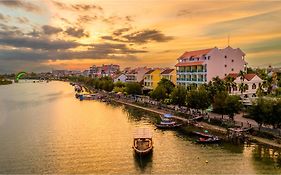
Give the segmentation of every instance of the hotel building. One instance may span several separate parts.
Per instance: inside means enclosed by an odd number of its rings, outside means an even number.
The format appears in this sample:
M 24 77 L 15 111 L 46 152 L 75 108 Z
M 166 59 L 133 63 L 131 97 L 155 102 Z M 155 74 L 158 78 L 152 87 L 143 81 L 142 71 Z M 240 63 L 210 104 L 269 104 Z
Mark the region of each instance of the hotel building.
M 178 58 L 178 63 L 174 66 L 176 66 L 177 76 L 177 85 L 182 85 L 186 86 L 190 84 L 200 85 L 201 84 L 207 83 L 217 76 L 222 79 L 226 76 L 231 73 L 235 73 L 245 69 L 246 63 L 244 59 L 245 53 L 238 48 L 234 49 L 229 46 L 223 49 L 220 49 L 216 47 L 208 49 L 191 51 L 186 52 Z

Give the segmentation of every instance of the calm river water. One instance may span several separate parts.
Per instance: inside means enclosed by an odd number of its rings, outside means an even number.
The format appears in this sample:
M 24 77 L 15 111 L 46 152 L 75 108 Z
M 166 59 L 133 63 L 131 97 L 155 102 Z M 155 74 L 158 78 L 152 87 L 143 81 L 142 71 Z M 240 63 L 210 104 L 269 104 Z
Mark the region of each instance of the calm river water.
M 192 139 L 176 131 L 166 131 L 156 130 L 152 122 L 154 116 L 138 109 L 94 101 L 80 101 L 74 98 L 74 91 L 72 86 L 65 82 L 35 83 L 22 81 L 19 83 L 0 87 L 0 173 L 156 173 L 160 174 L 164 173 L 221 174 L 259 174 L 263 173 L 272 174 L 281 174 L 281 158 L 279 158 L 280 151 L 266 146 L 250 143 L 239 146 L 228 144 L 202 146 L 193 142 Z M 141 126 L 149 127 L 153 132 L 154 150 L 151 157 L 141 160 L 134 157 L 132 147 L 132 134 L 135 128 Z

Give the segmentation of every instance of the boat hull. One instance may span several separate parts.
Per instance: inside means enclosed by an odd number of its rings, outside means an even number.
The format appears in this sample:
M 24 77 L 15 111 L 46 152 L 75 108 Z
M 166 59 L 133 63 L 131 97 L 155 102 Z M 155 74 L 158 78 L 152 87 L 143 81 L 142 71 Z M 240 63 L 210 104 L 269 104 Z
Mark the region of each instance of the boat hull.
M 154 147 L 149 147 L 148 149 L 144 150 L 138 150 L 137 148 L 133 147 L 135 154 L 139 155 L 140 156 L 145 156 L 150 154 L 151 152 L 152 154 L 153 148 Z
M 177 128 L 181 126 L 182 126 L 182 124 L 168 125 L 156 124 L 155 126 L 160 129 L 172 129 Z

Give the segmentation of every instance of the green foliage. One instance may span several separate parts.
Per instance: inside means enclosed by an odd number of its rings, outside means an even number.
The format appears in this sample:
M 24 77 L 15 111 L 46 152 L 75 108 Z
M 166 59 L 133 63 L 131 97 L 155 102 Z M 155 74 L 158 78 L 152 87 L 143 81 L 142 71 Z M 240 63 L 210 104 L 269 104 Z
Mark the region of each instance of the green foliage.
M 126 94 L 139 95 L 142 93 L 141 85 L 139 83 L 133 82 L 129 82 L 131 83 L 126 83 L 126 86 L 125 91 L 128 93 Z
M 124 83 L 120 81 L 116 81 L 118 82 L 114 83 L 114 86 L 117 87 L 121 88 L 126 86 L 125 83 Z
M 183 86 L 179 86 L 175 88 L 174 89 L 171 94 L 171 99 L 172 103 L 180 106 L 184 106 L 186 105 L 186 101 L 187 91 L 185 87 Z
M 163 78 L 158 82 L 158 86 L 163 86 L 161 87 L 165 88 L 167 94 L 170 94 L 173 90 L 175 87 L 175 86 L 170 80 Z
M 261 79 L 265 80 L 267 78 L 267 74 L 266 71 L 267 73 L 266 69 L 262 69 L 258 68 L 257 70 L 256 68 L 256 73 Z
M 238 96 L 232 95 L 228 95 L 225 102 L 226 103 L 225 106 L 226 107 L 225 110 L 225 114 L 226 114 L 231 118 L 233 119 L 235 113 L 239 113 L 239 111 L 240 111 L 242 107 L 242 103 L 240 101 L 240 97 Z
M 151 92 L 150 96 L 152 96 L 150 97 L 156 100 L 160 100 L 158 101 L 164 100 L 167 96 L 167 91 L 165 87 L 161 85 L 159 85 Z
M 124 88 L 126 87 L 119 87 L 115 86 L 113 89 L 114 92 L 116 93 L 120 92 L 124 93 L 126 89 Z
M 249 117 L 256 121 L 259 124 L 260 128 L 262 124 L 265 124 L 272 120 L 268 118 L 272 118 L 273 110 L 273 101 L 269 99 L 262 98 L 258 98 L 256 102 L 250 107 L 249 112 Z
M 222 115 L 226 114 L 226 110 L 225 112 L 226 106 L 226 101 L 228 94 L 227 92 L 222 92 L 220 93 L 219 93 L 214 96 L 214 100 L 212 105 L 213 107 L 213 111 L 219 114 L 223 114 Z
M 226 88 L 225 82 L 218 77 L 214 77 L 216 78 L 213 78 L 213 80 L 209 82 L 207 87 L 206 89 L 209 93 L 209 98 L 210 98 L 213 103 L 214 101 L 214 97 L 218 94 L 223 93 L 227 91 L 227 86 Z
M 209 97 L 208 93 L 204 87 L 200 88 L 197 89 L 199 90 L 192 90 L 187 93 L 187 98 L 186 100 L 187 106 L 191 108 L 204 110 L 208 108 L 211 104 L 211 101 Z

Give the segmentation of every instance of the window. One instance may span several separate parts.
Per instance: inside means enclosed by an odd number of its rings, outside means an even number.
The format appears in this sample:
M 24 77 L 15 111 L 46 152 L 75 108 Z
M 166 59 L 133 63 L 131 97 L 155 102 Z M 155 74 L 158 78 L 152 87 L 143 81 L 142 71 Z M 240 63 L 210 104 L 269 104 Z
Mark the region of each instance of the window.
M 237 86 L 234 86 L 233 89 L 233 91 L 237 91 Z
M 225 58 L 227 58 L 226 54 L 224 57 Z
M 208 56 L 208 60 L 210 60 L 211 56 Z
M 233 58 L 232 61 L 233 62 L 234 62 Z
M 227 67 L 227 65 L 224 66 Z
M 233 67 L 231 70 L 232 71 L 234 71 Z
M 252 89 L 256 89 L 256 84 L 253 84 L 252 87 Z
M 227 74 L 224 75 L 227 76 Z

